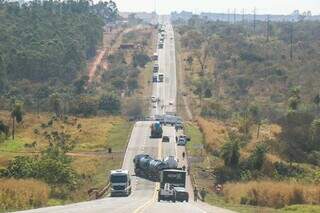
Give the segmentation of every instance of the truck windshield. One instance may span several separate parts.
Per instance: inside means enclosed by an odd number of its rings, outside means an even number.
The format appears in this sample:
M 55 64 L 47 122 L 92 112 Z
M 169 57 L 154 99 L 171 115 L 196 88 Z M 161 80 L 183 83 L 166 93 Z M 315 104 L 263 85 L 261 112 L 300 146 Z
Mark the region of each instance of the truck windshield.
M 127 182 L 127 176 L 125 175 L 111 175 L 111 177 L 110 181 L 113 183 L 123 183 Z

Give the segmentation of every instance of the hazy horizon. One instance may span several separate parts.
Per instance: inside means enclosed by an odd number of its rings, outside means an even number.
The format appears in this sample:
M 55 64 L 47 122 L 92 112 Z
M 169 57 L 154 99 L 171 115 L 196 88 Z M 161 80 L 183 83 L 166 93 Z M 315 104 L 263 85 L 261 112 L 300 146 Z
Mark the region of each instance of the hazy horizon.
M 243 9 L 247 14 L 253 13 L 254 8 L 256 8 L 256 14 L 281 14 L 285 15 L 290 14 L 295 10 L 299 10 L 301 12 L 307 11 L 311 11 L 313 15 L 320 15 L 320 4 L 319 0 L 306 0 L 302 1 L 298 0 L 270 0 L 266 1 L 260 0 L 231 0 L 226 0 L 222 2 L 213 0 L 177 0 L 173 1 L 167 0 L 157 0 L 156 7 L 155 6 L 155 0 L 139 0 L 137 4 L 132 4 L 132 0 L 114 0 L 117 4 L 120 11 L 123 12 L 152 12 L 156 9 L 158 14 L 169 14 L 175 11 L 179 12 L 183 11 L 187 11 L 195 13 L 207 12 L 218 13 L 228 13 L 228 8 L 232 14 L 236 8 L 236 13 L 242 13 Z

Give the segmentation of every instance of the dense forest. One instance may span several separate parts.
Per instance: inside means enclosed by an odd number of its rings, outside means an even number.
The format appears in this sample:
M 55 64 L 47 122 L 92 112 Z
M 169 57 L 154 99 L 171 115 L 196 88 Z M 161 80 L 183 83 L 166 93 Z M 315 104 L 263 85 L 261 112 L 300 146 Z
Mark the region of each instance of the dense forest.
M 52 99 L 72 97 L 76 94 L 81 92 L 86 83 L 85 70 L 87 60 L 95 56 L 97 48 L 102 43 L 103 27 L 106 23 L 115 21 L 118 17 L 118 11 L 114 2 L 100 2 L 92 6 L 88 1 L 82 0 L 80 1 L 67 1 L 63 2 L 55 1 L 31 1 L 21 5 L 17 2 L 12 2 L 0 1 L 0 8 L 0 87 L 1 95 L 0 108 L 5 109 L 11 109 L 13 102 L 19 101 L 24 103 L 24 108 L 35 111 L 35 109 L 49 111 L 49 102 L 49 97 L 54 94 Z

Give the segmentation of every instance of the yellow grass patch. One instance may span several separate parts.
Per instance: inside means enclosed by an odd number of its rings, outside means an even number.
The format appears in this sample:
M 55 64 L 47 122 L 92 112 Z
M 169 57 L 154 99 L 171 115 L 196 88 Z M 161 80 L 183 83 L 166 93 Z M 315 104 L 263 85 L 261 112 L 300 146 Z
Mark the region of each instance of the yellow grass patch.
M 0 179 L 0 210 L 9 210 L 22 209 L 40 207 L 46 205 L 48 200 L 49 191 L 48 186 L 44 183 L 39 181 L 31 180 L 26 180 L 4 179 Z
M 225 142 L 225 140 L 227 136 L 227 129 L 225 125 L 223 123 L 216 120 L 209 120 L 199 117 L 197 118 L 197 122 L 203 134 L 205 139 L 205 143 L 209 146 L 210 149 L 216 149 L 221 147 Z
M 226 200 L 236 203 L 243 204 L 247 204 L 259 206 L 264 206 L 268 207 L 281 208 L 288 205 L 299 204 L 320 204 L 320 185 L 310 185 L 299 183 L 284 182 L 266 181 L 251 181 L 246 183 L 229 183 L 224 186 L 224 196 Z

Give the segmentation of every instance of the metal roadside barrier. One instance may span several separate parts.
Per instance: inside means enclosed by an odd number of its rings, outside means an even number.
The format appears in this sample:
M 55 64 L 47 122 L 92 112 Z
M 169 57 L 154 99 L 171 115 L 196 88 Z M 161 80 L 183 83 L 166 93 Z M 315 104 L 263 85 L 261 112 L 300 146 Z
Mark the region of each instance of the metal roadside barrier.
M 106 193 L 110 188 L 111 184 L 109 182 L 104 188 L 100 190 L 98 189 L 90 189 L 88 192 L 89 196 L 89 200 L 94 200 L 99 199 L 106 194 Z

